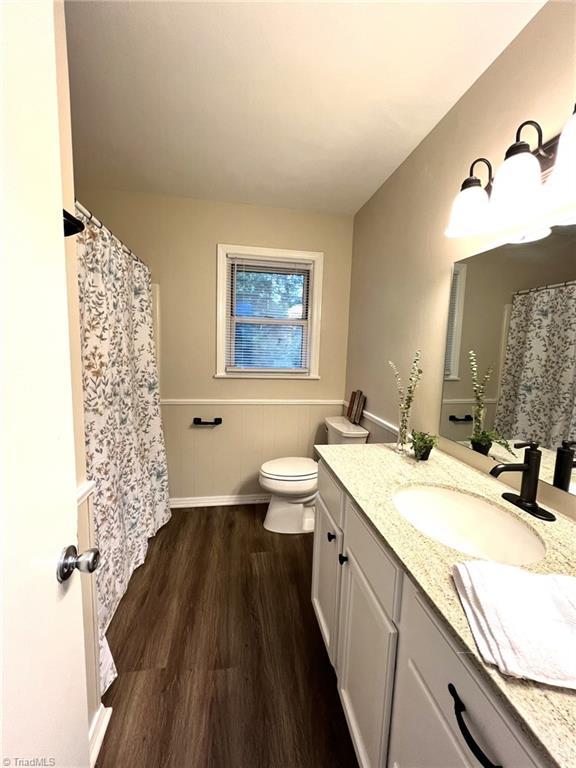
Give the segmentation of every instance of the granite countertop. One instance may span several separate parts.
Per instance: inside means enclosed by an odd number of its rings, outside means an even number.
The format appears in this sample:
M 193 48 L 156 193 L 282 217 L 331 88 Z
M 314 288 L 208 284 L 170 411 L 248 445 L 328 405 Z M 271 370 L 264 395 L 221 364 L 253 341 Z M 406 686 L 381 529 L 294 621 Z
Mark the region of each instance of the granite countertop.
M 555 522 L 540 521 L 501 499 L 501 493 L 509 487 L 435 448 L 427 462 L 416 462 L 410 456 L 397 454 L 392 445 L 369 444 L 364 445 L 318 445 L 315 449 L 386 543 L 420 590 L 436 608 L 497 697 L 506 700 L 509 710 L 528 737 L 549 764 L 565 768 L 576 768 L 576 691 L 554 687 L 502 675 L 496 668 L 484 663 L 479 654 L 451 577 L 453 565 L 473 558 L 425 536 L 400 515 L 393 502 L 393 495 L 401 488 L 413 485 L 438 485 L 478 495 L 494 503 L 532 528 L 546 544 L 546 556 L 537 563 L 523 567 L 535 573 L 576 575 L 576 525 L 559 513 Z

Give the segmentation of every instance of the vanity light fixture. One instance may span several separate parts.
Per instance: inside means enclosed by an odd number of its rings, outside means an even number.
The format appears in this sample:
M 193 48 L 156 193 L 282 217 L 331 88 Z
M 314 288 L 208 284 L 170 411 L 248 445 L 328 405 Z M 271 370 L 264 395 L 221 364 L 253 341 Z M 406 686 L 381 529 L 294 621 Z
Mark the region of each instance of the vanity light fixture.
M 526 120 L 517 129 L 515 143 L 510 146 L 506 152 L 504 161 L 496 173 L 490 203 L 490 216 L 492 225 L 495 231 L 504 233 L 506 240 L 511 243 L 523 243 L 541 239 L 549 235 L 551 231 L 545 213 L 545 196 L 541 176 L 542 172 L 538 156 L 547 156 L 542 148 L 543 140 L 542 127 L 534 120 Z M 537 131 L 538 145 L 535 153 L 531 152 L 529 144 L 521 139 L 522 130 L 529 126 Z
M 463 182 L 460 190 L 453 202 L 449 222 L 444 234 L 450 238 L 469 237 L 477 235 L 487 231 L 489 223 L 489 197 L 492 187 L 493 176 L 491 163 L 485 158 L 477 158 L 470 166 L 469 176 Z M 483 188 L 479 178 L 474 175 L 474 168 L 477 163 L 484 163 L 488 170 L 488 182 Z
M 545 186 L 546 202 L 549 212 L 549 220 L 551 225 L 576 225 L 576 106 L 573 113 L 562 130 L 559 140 L 555 165 Z

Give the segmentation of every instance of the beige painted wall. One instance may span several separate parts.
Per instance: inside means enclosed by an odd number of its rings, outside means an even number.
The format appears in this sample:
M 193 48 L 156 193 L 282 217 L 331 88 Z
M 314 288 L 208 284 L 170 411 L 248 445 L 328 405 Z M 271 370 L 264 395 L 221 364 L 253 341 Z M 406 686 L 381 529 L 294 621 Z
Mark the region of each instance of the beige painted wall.
M 262 461 L 284 455 L 311 455 L 314 438 L 325 415 L 341 413 L 338 403 L 344 396 L 352 242 L 352 217 L 338 215 L 83 188 L 79 184 L 78 198 L 150 266 L 153 280 L 160 285 L 161 396 L 163 400 L 209 400 L 209 404 L 164 404 L 163 415 L 168 455 L 171 497 L 180 498 L 258 493 L 257 471 Z M 324 269 L 319 381 L 215 379 L 216 347 L 216 244 L 228 243 L 324 252 Z M 193 416 L 223 416 L 224 424 L 212 430 L 201 430 L 190 427 Z M 303 404 L 222 404 L 229 399 L 304 400 Z
M 572 3 L 549 3 L 472 87 L 402 165 L 355 216 L 347 379 L 347 390 L 361 388 L 366 392 L 370 411 L 392 423 L 397 423 L 395 382 L 387 361 L 392 358 L 407 373 L 415 348 L 422 348 L 424 377 L 415 402 L 413 423 L 417 428 L 438 431 L 443 377 L 442 370 L 452 262 L 486 249 L 489 245 L 481 240 L 453 241 L 443 237 L 451 202 L 473 159 L 485 155 L 498 165 L 520 122 L 531 117 L 543 123 L 546 139 L 556 135 L 571 113 L 575 90 L 575 7 Z

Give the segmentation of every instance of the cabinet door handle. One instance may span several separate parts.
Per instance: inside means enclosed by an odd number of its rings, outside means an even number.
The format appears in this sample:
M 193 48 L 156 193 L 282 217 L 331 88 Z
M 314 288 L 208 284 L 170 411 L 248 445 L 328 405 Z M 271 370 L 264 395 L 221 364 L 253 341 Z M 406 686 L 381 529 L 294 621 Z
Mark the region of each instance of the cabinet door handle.
M 331 542 L 335 540 L 336 538 L 336 534 L 331 532 L 327 532 L 327 538 L 328 542 Z
M 340 565 L 342 565 L 348 561 L 348 556 L 341 554 L 340 553 L 338 557 Z
M 454 701 L 454 711 L 459 729 L 468 747 L 474 756 L 483 768 L 504 768 L 500 765 L 497 765 L 491 762 L 474 739 L 467 726 L 462 715 L 466 710 L 464 703 L 460 698 L 454 686 L 451 682 L 448 686 L 448 690 Z

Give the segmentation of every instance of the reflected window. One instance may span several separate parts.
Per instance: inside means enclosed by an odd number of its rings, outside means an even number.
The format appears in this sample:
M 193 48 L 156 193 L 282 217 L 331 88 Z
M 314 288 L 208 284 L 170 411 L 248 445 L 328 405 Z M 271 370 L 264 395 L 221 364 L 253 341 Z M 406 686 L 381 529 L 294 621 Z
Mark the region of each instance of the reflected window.
M 459 380 L 460 351 L 462 330 L 466 274 L 466 265 L 456 263 L 453 269 L 449 307 L 447 337 L 445 355 L 444 378 L 448 380 Z

